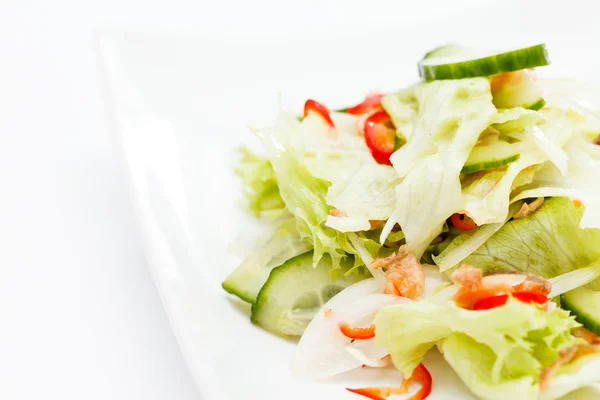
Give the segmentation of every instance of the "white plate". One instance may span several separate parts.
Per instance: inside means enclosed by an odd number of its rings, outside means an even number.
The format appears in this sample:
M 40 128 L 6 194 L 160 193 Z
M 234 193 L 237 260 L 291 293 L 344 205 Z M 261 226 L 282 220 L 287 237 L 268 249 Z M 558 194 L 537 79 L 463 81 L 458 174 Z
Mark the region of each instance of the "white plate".
M 277 94 L 281 92 L 284 105 L 299 110 L 306 97 L 314 97 L 332 106 L 356 103 L 372 89 L 393 90 L 417 80 L 416 61 L 430 48 L 451 41 L 485 46 L 546 41 L 556 65 L 541 73 L 584 77 L 598 67 L 594 39 L 598 37 L 596 24 L 578 21 L 570 27 L 560 14 L 540 10 L 533 19 L 531 12 L 515 10 L 514 4 L 505 2 L 503 6 L 440 13 L 435 17 L 422 15 L 395 25 L 366 24 L 353 30 L 354 34 L 324 36 L 308 33 L 300 37 L 239 35 L 190 37 L 177 35 L 112 33 L 101 38 L 101 51 L 108 79 L 126 170 L 148 260 L 183 351 L 206 400 L 267 399 L 360 399 L 342 388 L 400 383 L 400 374 L 394 371 L 358 370 L 326 383 L 305 383 L 291 378 L 288 368 L 295 344 L 268 334 L 249 323 L 247 306 L 227 295 L 221 288 L 222 279 L 239 263 L 239 255 L 248 250 L 252 221 L 239 210 L 239 184 L 231 172 L 234 161 L 233 149 L 243 143 L 255 143 L 246 126 L 271 123 L 277 111 Z M 437 353 L 425 360 L 434 380 L 433 400 L 469 399 L 473 398 Z M 571 398 L 587 399 L 600 396 L 599 392 L 583 391 Z M 574 25 L 579 26 L 577 41 L 573 40 Z

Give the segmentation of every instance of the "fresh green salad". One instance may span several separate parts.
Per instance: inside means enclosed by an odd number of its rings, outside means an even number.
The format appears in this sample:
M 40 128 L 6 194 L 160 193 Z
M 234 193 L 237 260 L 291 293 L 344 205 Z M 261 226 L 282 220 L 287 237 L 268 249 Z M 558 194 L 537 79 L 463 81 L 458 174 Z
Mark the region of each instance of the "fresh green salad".
M 251 253 L 223 282 L 223 289 L 252 305 L 251 322 L 277 335 L 301 337 L 292 367 L 293 373 L 301 378 L 322 379 L 361 367 L 380 368 L 392 363 L 406 378 L 395 387 L 370 387 L 347 390 L 374 400 L 407 393 L 410 381 L 421 385 L 410 400 L 427 399 L 436 383 L 421 360 L 435 346 L 474 395 L 485 400 L 558 399 L 581 387 L 600 382 L 600 250 L 600 120 L 598 91 L 578 81 L 539 79 L 534 69 L 550 64 L 545 44 L 502 51 L 482 51 L 450 44 L 430 51 L 417 65 L 422 80 L 395 92 L 370 94 L 362 103 L 336 111 L 313 99 L 306 100 L 303 114 L 282 111 L 272 127 L 253 130 L 265 149 L 262 156 L 243 148 L 236 172 L 242 178 L 248 211 L 264 222 L 266 233 Z

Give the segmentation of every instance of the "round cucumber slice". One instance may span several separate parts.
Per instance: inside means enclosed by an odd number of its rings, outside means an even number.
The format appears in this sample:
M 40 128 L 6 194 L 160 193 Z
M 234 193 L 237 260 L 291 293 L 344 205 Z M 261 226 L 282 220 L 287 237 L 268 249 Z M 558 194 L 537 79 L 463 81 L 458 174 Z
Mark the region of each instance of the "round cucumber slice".
M 550 63 L 545 44 L 539 44 L 534 46 L 501 52 L 495 52 L 477 55 L 471 54 L 463 54 L 432 57 L 426 58 L 419 62 L 419 72 L 420 76 L 427 80 L 459 79 L 486 76 L 507 72 L 547 65 Z M 438 52 L 442 51 L 438 48 Z
M 482 170 L 492 169 L 502 167 L 516 161 L 521 157 L 518 148 L 504 141 L 498 141 L 490 145 L 480 146 L 474 147 L 461 171 L 462 174 L 468 174 Z
M 561 296 L 561 307 L 569 310 L 575 315 L 575 319 L 587 329 L 600 336 L 600 292 L 582 287 L 576 289 L 566 293 Z
M 312 319 L 325 303 L 342 290 L 352 284 L 369 277 L 369 274 L 362 269 L 347 276 L 343 276 L 354 264 L 354 260 L 351 256 L 342 261 L 342 276 L 332 281 L 330 274 L 332 266 L 331 259 L 327 256 L 322 258 L 317 266 L 313 267 L 313 252 L 311 251 L 288 260 L 282 265 L 272 270 L 269 278 L 261 290 L 255 303 L 252 308 L 251 321 L 264 329 L 279 335 L 288 336 L 298 336 L 302 334 Z

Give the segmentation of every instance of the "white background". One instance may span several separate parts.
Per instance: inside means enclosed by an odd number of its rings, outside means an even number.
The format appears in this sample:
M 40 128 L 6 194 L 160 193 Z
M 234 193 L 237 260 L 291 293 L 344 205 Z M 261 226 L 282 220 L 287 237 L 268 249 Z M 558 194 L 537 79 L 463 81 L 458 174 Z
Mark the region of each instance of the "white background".
M 287 31 L 299 33 L 308 30 L 325 33 L 332 29 L 358 30 L 362 24 L 398 23 L 414 14 L 441 13 L 448 7 L 483 7 L 486 2 L 468 1 L 387 2 L 251 1 L 175 1 L 153 2 L 149 0 L 53 1 L 0 0 L 0 201 L 0 399 L 201 399 L 182 356 L 146 266 L 114 143 L 112 123 L 107 117 L 94 42 L 96 33 L 112 28 L 209 31 L 227 35 L 256 30 L 266 34 Z M 535 11 L 534 3 L 545 8 L 565 3 L 529 1 L 530 9 Z M 569 2 L 574 11 L 580 2 Z

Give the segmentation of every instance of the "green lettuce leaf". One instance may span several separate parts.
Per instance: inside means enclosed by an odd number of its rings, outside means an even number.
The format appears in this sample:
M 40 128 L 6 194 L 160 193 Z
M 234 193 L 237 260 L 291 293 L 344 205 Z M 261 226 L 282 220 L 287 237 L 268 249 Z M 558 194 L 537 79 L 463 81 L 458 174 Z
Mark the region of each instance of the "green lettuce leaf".
M 568 163 L 568 171 L 564 174 L 552 164 L 547 163 L 537 172 L 531 185 L 524 191 L 518 194 L 513 200 L 543 196 L 566 196 L 580 201 L 586 206 L 580 225 L 585 228 L 600 228 L 600 178 L 600 147 L 592 143 L 581 130 L 571 136 L 563 148 L 569 158 Z
M 313 262 L 316 266 L 325 253 L 331 256 L 334 271 L 339 268 L 341 260 L 349 254 L 355 255 L 355 267 L 364 264 L 354 247 L 345 234 L 324 225 L 332 209 L 327 203 L 326 198 L 331 183 L 312 174 L 307 166 L 302 162 L 303 156 L 307 154 L 306 149 L 298 140 L 298 132 L 304 124 L 311 123 L 315 118 L 306 117 L 301 124 L 293 114 L 282 113 L 278 118 L 274 128 L 256 130 L 257 135 L 262 141 L 274 170 L 279 187 L 280 194 L 288 209 L 296 217 L 296 228 L 301 237 L 309 242 L 314 248 Z M 359 235 L 360 239 L 365 242 L 365 247 L 370 250 L 379 249 L 380 245 L 363 235 Z M 318 162 L 312 166 L 318 168 Z
M 600 354 L 592 354 L 577 359 L 573 362 L 561 367 L 550 382 L 548 389 L 540 395 L 540 400 L 552 400 L 559 399 L 573 391 L 587 386 L 600 381 L 599 375 L 600 367 Z M 598 396 L 598 392 L 596 389 L 593 394 L 587 394 L 586 398 L 594 398 Z
M 506 220 L 510 202 L 510 196 L 517 178 L 523 171 L 543 161 L 543 159 L 538 152 L 528 150 L 525 143 L 524 144 L 520 159 L 505 168 L 490 171 L 482 174 L 463 189 L 463 193 L 465 204 L 464 211 L 480 226 L 485 224 L 498 223 Z
M 533 273 L 548 279 L 576 269 L 585 267 L 600 258 L 600 229 L 581 229 L 580 222 L 583 212 L 583 207 L 576 208 L 571 200 L 561 197 L 546 199 L 542 207 L 532 214 L 523 218 L 507 222 L 479 248 L 461 261 L 480 268 L 486 273 L 501 271 L 515 271 Z M 458 236 L 435 260 L 438 265 L 448 256 L 470 238 L 472 234 L 466 233 Z
M 392 155 L 391 160 L 400 177 L 405 179 L 398 185 L 396 192 L 397 203 L 394 222 L 399 222 L 406 236 L 407 243 L 413 253 L 420 257 L 432 240 L 439 234 L 446 219 L 454 213 L 462 209 L 464 203 L 461 191 L 460 172 L 473 147 L 477 143 L 479 136 L 490 124 L 496 113 L 493 103 L 488 80 L 480 78 L 450 81 L 436 81 L 424 84 L 419 88 L 419 112 L 413 134 L 406 144 Z
M 399 136 L 405 140 L 409 140 L 412 136 L 419 109 L 419 101 L 417 96 L 420 84 L 416 84 L 406 89 L 383 97 L 381 101 L 383 107 L 390 116 Z
M 313 248 L 309 242 L 302 239 L 296 228 L 296 221 L 294 217 L 288 216 L 277 221 L 270 231 L 258 240 L 252 252 L 226 279 L 222 285 L 225 290 L 250 303 L 254 303 L 261 288 L 267 280 L 272 269 L 282 264 L 286 261 L 298 255 L 305 253 Z
M 493 122 L 493 127 L 502 133 L 507 134 L 505 133 L 520 132 L 530 126 L 535 125 L 546 120 L 546 118 L 544 114 L 540 112 L 517 107 L 518 108 L 504 109 L 498 110 L 498 114 L 494 118 Z
M 357 117 L 353 115 L 342 113 L 331 113 L 331 117 L 335 125 L 336 129 L 331 129 L 320 116 L 313 114 L 308 115 L 301 123 L 297 124 L 296 128 L 287 130 L 285 140 L 290 150 L 294 152 L 296 157 L 307 169 L 313 176 L 332 183 L 339 181 L 345 181 L 354 175 L 362 166 L 373 165 L 378 165 L 372 156 L 363 138 L 356 129 Z
M 505 306 L 485 311 L 473 311 L 460 308 L 450 301 L 439 303 L 429 300 L 403 305 L 387 307 L 379 311 L 375 319 L 376 333 L 376 342 L 385 346 L 390 353 L 395 366 L 405 374 L 410 374 L 431 348 L 438 344 L 446 359 L 473 393 L 485 400 L 513 399 L 536 400 L 539 392 L 538 378 L 543 368 L 558 358 L 558 351 L 579 342 L 569 332 L 578 325 L 566 310 L 558 309 L 548 312 L 541 308 L 510 299 Z
M 276 177 L 270 161 L 265 157 L 257 155 L 247 148 L 239 148 L 241 156 L 239 164 L 235 169 L 236 174 L 241 178 L 243 186 L 243 190 L 246 197 L 248 211 L 257 216 L 269 215 L 276 216 L 281 215 L 285 210 L 285 204 L 280 196 L 279 189 Z
M 343 216 L 329 216 L 326 225 L 342 232 L 355 231 L 364 231 L 370 229 L 370 220 L 378 220 L 383 221 L 387 220 L 394 210 L 396 203 L 395 189 L 400 181 L 394 169 L 388 166 L 377 164 L 367 164 L 361 168 L 354 174 L 345 178 L 334 181 L 329 189 L 326 198 L 328 204 L 343 212 Z

